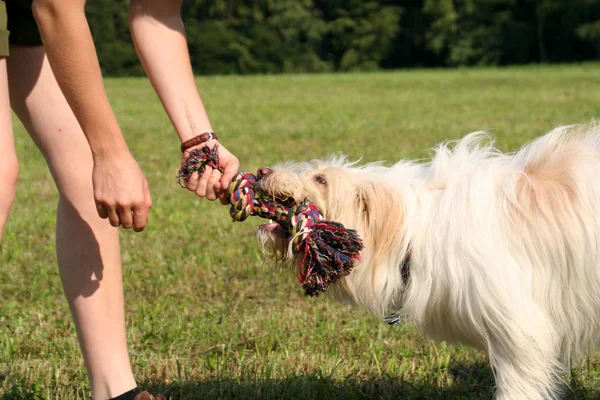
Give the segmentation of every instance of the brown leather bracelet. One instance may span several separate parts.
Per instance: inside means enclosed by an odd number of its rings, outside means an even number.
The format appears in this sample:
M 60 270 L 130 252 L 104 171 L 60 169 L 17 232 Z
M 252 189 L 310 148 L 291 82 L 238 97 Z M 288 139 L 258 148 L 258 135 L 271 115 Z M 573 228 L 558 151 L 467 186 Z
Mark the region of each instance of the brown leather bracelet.
M 217 135 L 213 132 L 205 132 L 203 133 L 183 142 L 181 145 L 181 149 L 182 153 L 186 150 L 190 148 L 211 140 L 218 140 Z

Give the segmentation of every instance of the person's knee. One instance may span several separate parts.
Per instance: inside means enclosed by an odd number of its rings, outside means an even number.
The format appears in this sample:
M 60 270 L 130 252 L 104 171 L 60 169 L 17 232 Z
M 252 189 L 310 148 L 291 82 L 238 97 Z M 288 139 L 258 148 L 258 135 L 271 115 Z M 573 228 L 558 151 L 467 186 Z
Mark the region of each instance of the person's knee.
M 4 229 L 6 223 L 16 194 L 18 174 L 18 163 L 16 157 L 5 157 L 0 159 L 0 244 L 2 240 Z
M 19 168 L 16 156 L 12 157 L 3 157 L 0 161 L 0 191 L 2 192 L 0 196 L 0 212 L 8 212 L 8 210 L 4 210 L 4 208 L 10 208 L 14 199 L 16 193 Z

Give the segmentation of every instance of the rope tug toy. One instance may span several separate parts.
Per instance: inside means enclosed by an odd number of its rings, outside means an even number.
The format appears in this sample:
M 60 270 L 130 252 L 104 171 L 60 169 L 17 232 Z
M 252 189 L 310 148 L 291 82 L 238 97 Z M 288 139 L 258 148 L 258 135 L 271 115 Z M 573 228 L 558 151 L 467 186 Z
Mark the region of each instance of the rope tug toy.
M 231 204 L 230 215 L 234 221 L 243 221 L 252 215 L 275 220 L 290 236 L 290 245 L 293 252 L 303 253 L 298 278 L 307 296 L 317 296 L 340 278 L 349 274 L 363 247 L 363 243 L 355 230 L 347 229 L 340 223 L 324 220 L 316 204 L 305 202 L 288 207 L 276 203 L 265 194 L 255 190 L 257 179 L 252 173 L 240 172 L 229 185 L 227 192 Z M 207 164 L 222 171 L 218 164 L 217 145 L 211 150 L 206 147 L 193 150 L 190 157 L 184 163 L 179 171 L 178 178 L 188 179 L 194 171 L 198 171 L 201 177 Z

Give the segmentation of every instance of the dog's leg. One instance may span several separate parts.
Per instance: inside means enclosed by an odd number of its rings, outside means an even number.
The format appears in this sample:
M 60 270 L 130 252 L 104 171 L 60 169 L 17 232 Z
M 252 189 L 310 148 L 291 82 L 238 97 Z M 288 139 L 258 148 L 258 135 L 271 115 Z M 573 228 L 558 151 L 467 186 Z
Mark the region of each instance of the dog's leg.
M 560 377 L 564 369 L 558 360 L 558 346 L 551 329 L 540 329 L 540 326 L 522 326 L 522 320 L 520 324 L 511 324 L 510 328 L 502 331 L 500 335 L 489 336 L 490 343 L 488 344 L 490 361 L 494 370 L 496 377 L 497 388 L 495 400 L 539 400 L 560 399 L 560 393 L 559 388 L 562 381 Z

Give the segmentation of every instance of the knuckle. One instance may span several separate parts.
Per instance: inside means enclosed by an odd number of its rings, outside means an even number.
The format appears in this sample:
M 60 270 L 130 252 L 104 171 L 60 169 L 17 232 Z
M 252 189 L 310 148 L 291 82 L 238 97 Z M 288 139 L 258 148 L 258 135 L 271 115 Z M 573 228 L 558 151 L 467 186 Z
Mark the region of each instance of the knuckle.
M 121 199 L 117 202 L 117 206 L 121 209 L 128 209 L 135 205 L 136 203 L 137 202 L 133 199 Z
M 116 205 L 116 208 L 121 211 L 132 208 L 131 207 L 131 203 L 129 202 L 118 202 Z
M 131 206 L 136 208 L 143 207 L 145 204 L 145 198 L 142 196 L 139 197 L 131 202 Z

